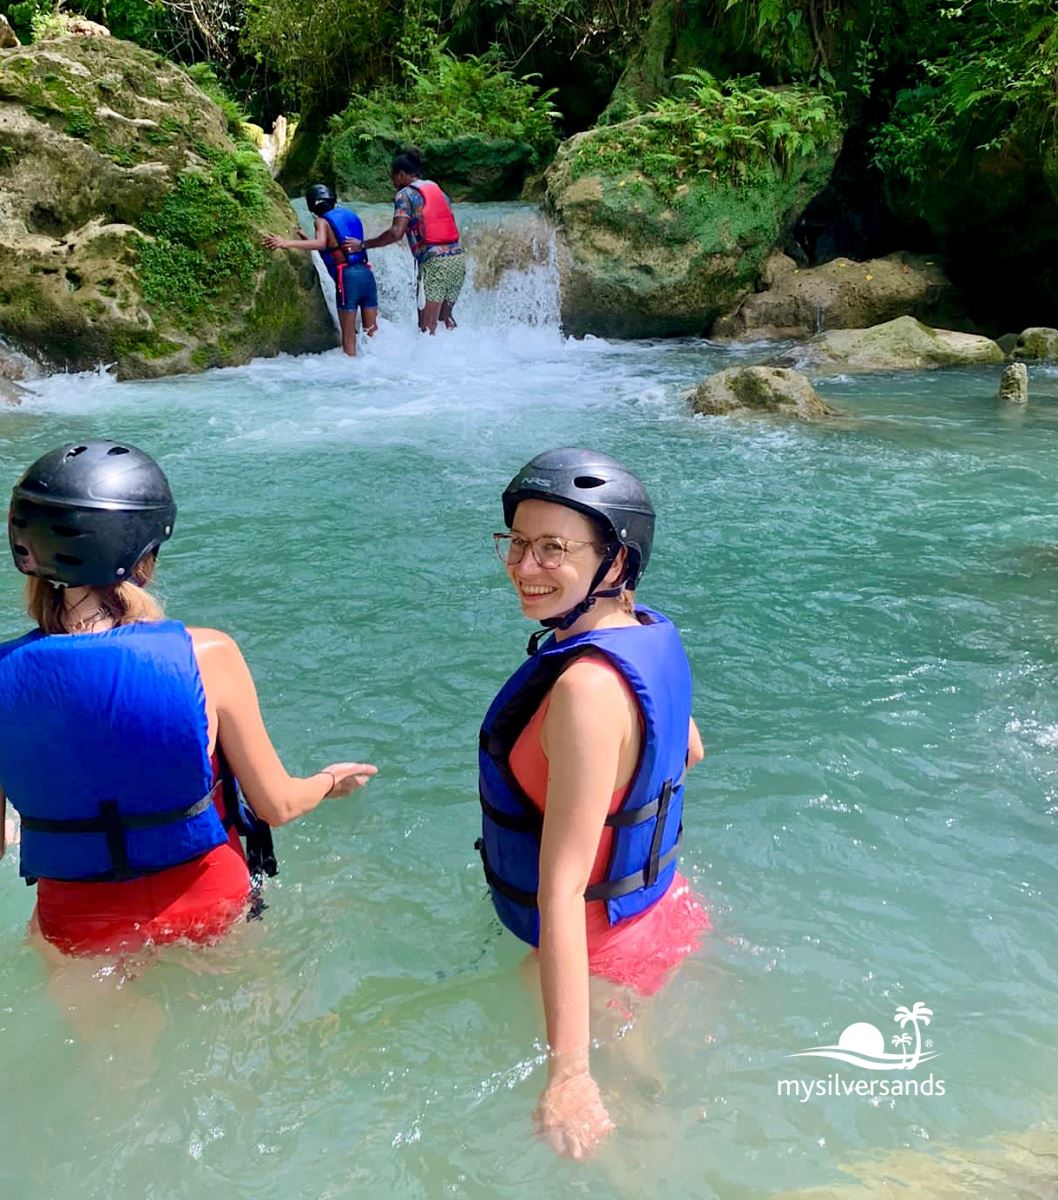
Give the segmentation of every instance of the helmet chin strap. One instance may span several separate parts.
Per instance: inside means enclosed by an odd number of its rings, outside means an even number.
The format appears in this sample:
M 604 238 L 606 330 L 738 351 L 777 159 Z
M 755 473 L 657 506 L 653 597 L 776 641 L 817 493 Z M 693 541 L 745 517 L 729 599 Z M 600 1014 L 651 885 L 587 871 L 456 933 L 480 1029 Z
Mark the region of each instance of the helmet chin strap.
M 527 648 L 527 654 L 531 655 L 535 653 L 542 638 L 552 631 L 563 631 L 569 628 L 583 615 L 592 609 L 599 598 L 615 598 L 621 595 L 625 589 L 623 582 L 613 587 L 603 589 L 598 586 L 611 568 L 621 548 L 619 544 L 614 543 L 605 553 L 603 559 L 592 580 L 585 598 L 566 613 L 561 615 L 542 619 L 540 623 L 543 628 L 531 634 Z

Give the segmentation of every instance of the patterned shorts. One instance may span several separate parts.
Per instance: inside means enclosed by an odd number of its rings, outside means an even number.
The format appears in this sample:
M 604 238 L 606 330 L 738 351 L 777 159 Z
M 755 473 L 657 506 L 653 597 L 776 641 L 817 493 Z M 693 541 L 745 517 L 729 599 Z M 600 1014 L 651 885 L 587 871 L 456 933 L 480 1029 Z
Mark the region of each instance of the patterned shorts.
M 420 276 L 426 301 L 455 303 L 459 296 L 465 280 L 466 270 L 466 255 L 460 254 L 434 255 L 420 265 Z

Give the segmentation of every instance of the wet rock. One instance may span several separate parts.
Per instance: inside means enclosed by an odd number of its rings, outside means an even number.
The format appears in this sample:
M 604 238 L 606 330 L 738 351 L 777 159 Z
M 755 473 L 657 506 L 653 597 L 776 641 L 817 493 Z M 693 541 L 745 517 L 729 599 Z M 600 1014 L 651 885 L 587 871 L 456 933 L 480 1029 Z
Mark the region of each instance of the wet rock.
M 907 314 L 925 320 L 949 320 L 956 313 L 952 286 L 934 259 L 896 252 L 884 258 L 860 262 L 841 257 L 818 267 L 801 269 L 784 254 L 768 260 L 760 278 L 765 290 L 749 295 L 736 310 L 716 320 L 711 336 L 753 340 L 766 330 L 780 337 L 800 337 L 831 329 L 863 329 Z
M 0 53 L 0 332 L 14 344 L 73 371 L 114 363 L 121 378 L 156 376 L 243 363 L 256 356 L 327 349 L 335 344 L 335 334 L 314 269 L 307 254 L 264 252 L 259 243 L 263 232 L 287 233 L 296 223 L 292 209 L 255 151 L 219 109 L 181 70 L 155 55 L 114 37 L 62 37 Z
M 21 404 L 23 397 L 29 394 L 27 389 L 16 383 L 6 378 L 0 377 L 0 406 L 16 406 Z
M 755 414 L 771 414 L 811 421 L 835 415 L 836 411 L 823 401 L 806 377 L 794 370 L 765 366 L 727 368 L 705 379 L 689 396 L 695 413 L 710 415 Z
M 6 15 L 0 13 L 0 49 L 5 49 L 21 46 L 21 43 L 11 26 Z
M 1031 327 L 1026 329 L 1018 336 L 1011 354 L 1014 359 L 1024 360 L 1053 361 L 1058 360 L 1058 329 L 1046 327 Z
M 1002 335 L 995 340 L 1006 356 L 1011 356 L 1016 345 L 1019 335 L 1011 333 L 1007 333 Z
M 995 342 L 982 336 L 929 327 L 912 317 L 906 316 L 867 329 L 859 330 L 832 330 L 820 334 L 805 345 L 774 359 L 772 365 L 859 372 L 932 369 L 951 366 L 992 365 L 1006 361 L 1003 352 Z
M 1006 367 L 1001 376 L 998 393 L 999 399 L 1004 402 L 1016 404 L 1026 404 L 1029 398 L 1028 389 L 1028 374 L 1026 365 L 1022 362 L 1015 362 Z
M 564 142 L 546 175 L 548 203 L 558 226 L 562 321 L 567 333 L 622 337 L 703 335 L 721 313 L 731 311 L 753 287 L 766 257 L 783 241 L 798 216 L 829 178 L 840 142 L 838 138 L 816 154 L 796 158 L 783 169 L 776 164 L 760 165 L 737 180 L 722 169 L 688 174 L 687 181 L 667 192 L 637 167 L 634 159 L 608 159 L 599 148 L 635 143 L 636 126 L 656 119 L 650 114 L 583 132 Z

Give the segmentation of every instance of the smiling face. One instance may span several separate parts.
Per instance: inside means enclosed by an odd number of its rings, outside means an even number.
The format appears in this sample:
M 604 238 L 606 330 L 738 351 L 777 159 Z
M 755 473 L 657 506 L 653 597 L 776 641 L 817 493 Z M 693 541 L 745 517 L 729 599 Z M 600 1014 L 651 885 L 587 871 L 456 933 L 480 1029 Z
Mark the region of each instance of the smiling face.
M 599 532 L 586 515 L 565 506 L 541 500 L 523 500 L 517 507 L 511 533 L 528 540 L 554 538 L 575 544 L 567 552 L 561 566 L 551 569 L 540 566 L 531 550 L 527 549 L 519 563 L 507 566 L 507 572 L 518 594 L 524 615 L 536 621 L 563 615 L 585 598 L 602 559 L 602 551 L 598 548 Z

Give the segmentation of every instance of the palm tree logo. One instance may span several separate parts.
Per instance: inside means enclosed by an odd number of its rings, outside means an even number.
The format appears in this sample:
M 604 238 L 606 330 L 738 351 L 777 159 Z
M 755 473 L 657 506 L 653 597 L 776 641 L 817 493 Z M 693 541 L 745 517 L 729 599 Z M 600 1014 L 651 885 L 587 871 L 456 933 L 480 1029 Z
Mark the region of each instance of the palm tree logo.
M 920 1025 L 928 1027 L 934 1012 L 919 1001 L 914 1003 L 910 1010 L 905 1006 L 898 1006 L 893 1020 L 898 1022 L 902 1030 L 908 1023 L 914 1027 L 914 1052 L 906 1067 L 907 1070 L 912 1070 L 920 1063 L 922 1048 Z M 893 1044 L 903 1045 L 911 1040 L 908 1034 L 902 1034 L 899 1040 L 894 1035 Z
M 891 1038 L 891 1045 L 900 1047 L 903 1053 L 903 1065 L 906 1065 L 907 1059 L 906 1047 L 911 1045 L 913 1040 L 912 1036 L 906 1032 L 901 1034 L 894 1034 Z

